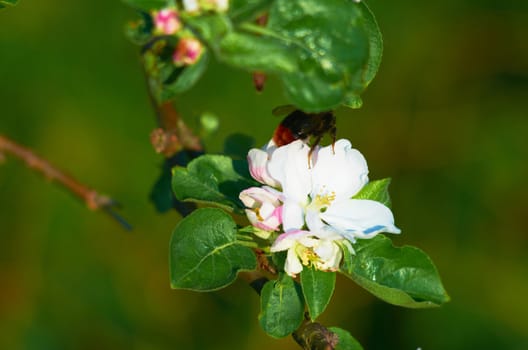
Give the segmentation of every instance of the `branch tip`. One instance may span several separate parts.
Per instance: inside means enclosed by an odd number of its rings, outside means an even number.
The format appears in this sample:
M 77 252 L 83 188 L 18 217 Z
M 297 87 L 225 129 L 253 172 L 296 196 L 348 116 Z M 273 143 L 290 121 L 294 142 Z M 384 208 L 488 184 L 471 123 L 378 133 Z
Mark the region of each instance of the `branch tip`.
M 93 211 L 102 210 L 108 214 L 124 228 L 128 230 L 132 229 L 131 225 L 119 215 L 112 210 L 115 208 L 120 208 L 119 204 L 110 197 L 103 195 L 81 183 L 71 176 L 56 167 L 46 160 L 38 156 L 30 149 L 19 144 L 5 136 L 0 134 L 0 162 L 5 159 L 5 155 L 10 155 L 21 160 L 31 169 L 39 173 L 51 182 L 55 182 L 60 185 L 85 203 L 88 209 Z

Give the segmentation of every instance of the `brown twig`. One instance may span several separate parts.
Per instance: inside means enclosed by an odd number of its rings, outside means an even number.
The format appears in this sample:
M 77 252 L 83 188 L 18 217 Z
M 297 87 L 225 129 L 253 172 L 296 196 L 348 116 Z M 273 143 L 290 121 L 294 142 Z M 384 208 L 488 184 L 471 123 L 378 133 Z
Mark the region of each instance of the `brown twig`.
M 153 101 L 157 116 L 159 128 L 155 129 L 151 134 L 151 142 L 156 152 L 162 154 L 167 158 L 169 158 L 182 150 L 198 152 L 204 151 L 200 140 L 184 122 L 177 112 L 172 102 L 168 101 L 159 105 Z
M 130 230 L 131 226 L 113 210 L 119 205 L 111 198 L 101 194 L 77 181 L 76 179 L 62 171 L 44 159 L 38 156 L 31 150 L 19 144 L 5 136 L 0 134 L 0 155 L 10 155 L 25 162 L 28 168 L 41 174 L 47 179 L 52 182 L 56 182 L 69 191 L 84 202 L 91 211 L 102 210 L 108 214 L 122 225 L 125 229 Z
M 140 60 L 142 64 L 149 98 L 156 114 L 158 127 L 151 134 L 151 142 L 156 152 L 164 155 L 167 159 L 182 151 L 203 152 L 203 146 L 199 137 L 195 135 L 192 131 L 185 123 L 175 108 L 172 100 L 162 102 L 156 97 L 155 88 L 159 83 L 157 80 L 158 68 L 147 63 L 146 56 L 154 52 L 160 55 L 159 51 L 164 49 L 166 45 L 166 36 L 158 36 L 142 47 Z
M 305 320 L 301 326 L 291 335 L 294 339 L 303 349 L 310 350 L 334 350 L 339 342 L 338 336 L 321 324 L 310 320 L 308 314 L 305 315 Z

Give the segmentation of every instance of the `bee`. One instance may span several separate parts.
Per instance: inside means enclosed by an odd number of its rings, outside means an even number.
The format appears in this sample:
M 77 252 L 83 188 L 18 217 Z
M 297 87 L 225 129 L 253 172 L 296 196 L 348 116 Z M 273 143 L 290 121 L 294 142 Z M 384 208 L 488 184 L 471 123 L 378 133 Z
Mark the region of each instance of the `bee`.
M 278 147 L 288 144 L 296 140 L 302 140 L 308 144 L 310 141 L 311 147 L 307 157 L 310 164 L 311 155 L 325 134 L 329 134 L 332 139 L 332 146 L 333 148 L 336 140 L 336 118 L 333 112 L 329 111 L 317 113 L 306 113 L 290 105 L 276 107 L 273 111 L 273 115 L 283 115 L 288 113 L 275 130 L 273 136 L 273 140 Z

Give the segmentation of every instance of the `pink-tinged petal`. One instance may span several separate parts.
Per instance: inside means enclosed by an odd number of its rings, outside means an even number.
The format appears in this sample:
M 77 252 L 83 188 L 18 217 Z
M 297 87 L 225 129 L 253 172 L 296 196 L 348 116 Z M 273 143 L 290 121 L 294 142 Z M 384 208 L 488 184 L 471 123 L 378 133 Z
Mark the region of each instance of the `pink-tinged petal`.
M 292 230 L 282 234 L 277 237 L 275 241 L 272 245 L 270 249 L 271 252 L 277 252 L 286 250 L 292 248 L 300 238 L 310 233 L 308 231 L 298 230 Z
M 312 193 L 312 198 L 319 194 L 326 195 L 334 193 L 337 200 L 345 198 L 349 198 L 356 194 L 368 181 L 368 168 L 366 160 L 360 152 L 352 147 L 349 141 L 344 139 L 339 139 L 335 144 L 333 149 L 331 145 L 318 149 L 314 154 L 314 165 L 312 171 L 312 180 L 313 184 Z
M 241 192 L 239 196 L 240 199 L 248 209 L 246 210 L 246 214 L 249 220 L 252 225 L 263 230 L 272 231 L 277 230 L 282 223 L 282 207 L 280 199 L 281 193 L 269 187 L 251 187 Z
M 384 205 L 378 202 L 369 200 L 348 199 L 334 202 L 325 212 L 320 214 L 321 219 L 333 228 L 339 231 L 345 237 L 353 241 L 356 238 L 371 238 L 380 232 L 397 233 L 401 232 L 394 224 L 394 218 L 390 209 Z
M 268 173 L 267 166 L 269 159 L 269 154 L 264 150 L 254 148 L 250 150 L 247 158 L 249 167 L 249 171 L 252 177 L 259 182 L 273 187 L 278 187 L 280 184 Z
M 286 198 L 290 198 L 299 202 L 304 203 L 307 199 L 307 197 L 311 190 L 311 183 L 310 170 L 308 162 L 308 157 L 309 147 L 299 140 L 284 146 L 277 148 L 272 154 L 267 166 L 269 174 L 280 183 L 284 194 Z
M 264 203 L 271 203 L 275 207 L 280 205 L 281 193 L 272 189 L 268 187 L 252 187 L 242 191 L 239 196 L 240 199 L 246 207 L 253 209 L 260 207 Z

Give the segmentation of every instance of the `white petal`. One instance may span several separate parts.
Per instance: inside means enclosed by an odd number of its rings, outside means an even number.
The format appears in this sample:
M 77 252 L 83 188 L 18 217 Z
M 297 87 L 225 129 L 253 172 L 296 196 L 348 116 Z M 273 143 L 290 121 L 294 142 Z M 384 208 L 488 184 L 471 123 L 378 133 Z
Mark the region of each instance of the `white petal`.
M 327 240 L 321 240 L 320 244 L 315 248 L 314 247 L 314 252 L 319 256 L 321 260 L 319 266 L 322 270 L 338 270 L 342 257 L 342 253 L 340 248 L 335 242 Z
M 384 205 L 378 202 L 369 200 L 348 199 L 334 202 L 324 213 L 321 213 L 321 218 L 329 225 L 340 232 L 345 237 L 352 240 L 356 237 L 361 238 L 371 238 L 380 232 L 397 233 L 401 232 L 394 224 L 394 218 L 390 209 Z
M 283 251 L 289 249 L 295 245 L 298 239 L 307 233 L 306 231 L 294 230 L 289 232 L 279 235 L 273 244 L 270 249 L 271 252 L 276 252 Z
M 303 228 L 304 224 L 304 207 L 294 200 L 291 200 L 287 198 L 284 203 L 282 211 L 282 218 L 283 230 L 286 232 L 293 230 L 299 230 Z
M 353 148 L 348 140 L 340 139 L 334 144 L 334 150 L 329 146 L 321 148 L 314 153 L 314 164 L 312 173 L 313 189 L 312 196 L 334 192 L 336 196 L 336 199 L 349 198 L 356 194 L 368 181 L 368 167 L 365 159 L 359 151 Z
M 216 3 L 216 4 L 218 11 L 226 11 L 228 9 L 229 5 L 229 4 L 228 0 L 217 0 Z
M 282 187 L 282 191 L 287 198 L 295 199 L 300 202 L 305 201 L 311 190 L 311 184 L 310 171 L 308 161 L 308 157 L 309 147 L 305 145 L 302 141 L 299 140 L 278 148 L 273 152 L 267 165 L 267 169 L 272 178 L 278 181 Z
M 295 249 L 289 249 L 287 255 L 287 257 L 285 263 L 284 269 L 287 274 L 293 277 L 294 277 L 299 273 L 302 271 L 303 267 L 298 256 L 297 255 L 295 251 Z
M 183 5 L 185 10 L 190 12 L 194 12 L 199 10 L 199 5 L 197 0 L 183 0 Z
M 320 217 L 320 211 L 318 210 L 310 209 L 310 208 L 306 210 L 306 217 L 305 215 L 306 224 L 309 230 L 316 233 L 323 230 L 325 225 L 322 221 Z

